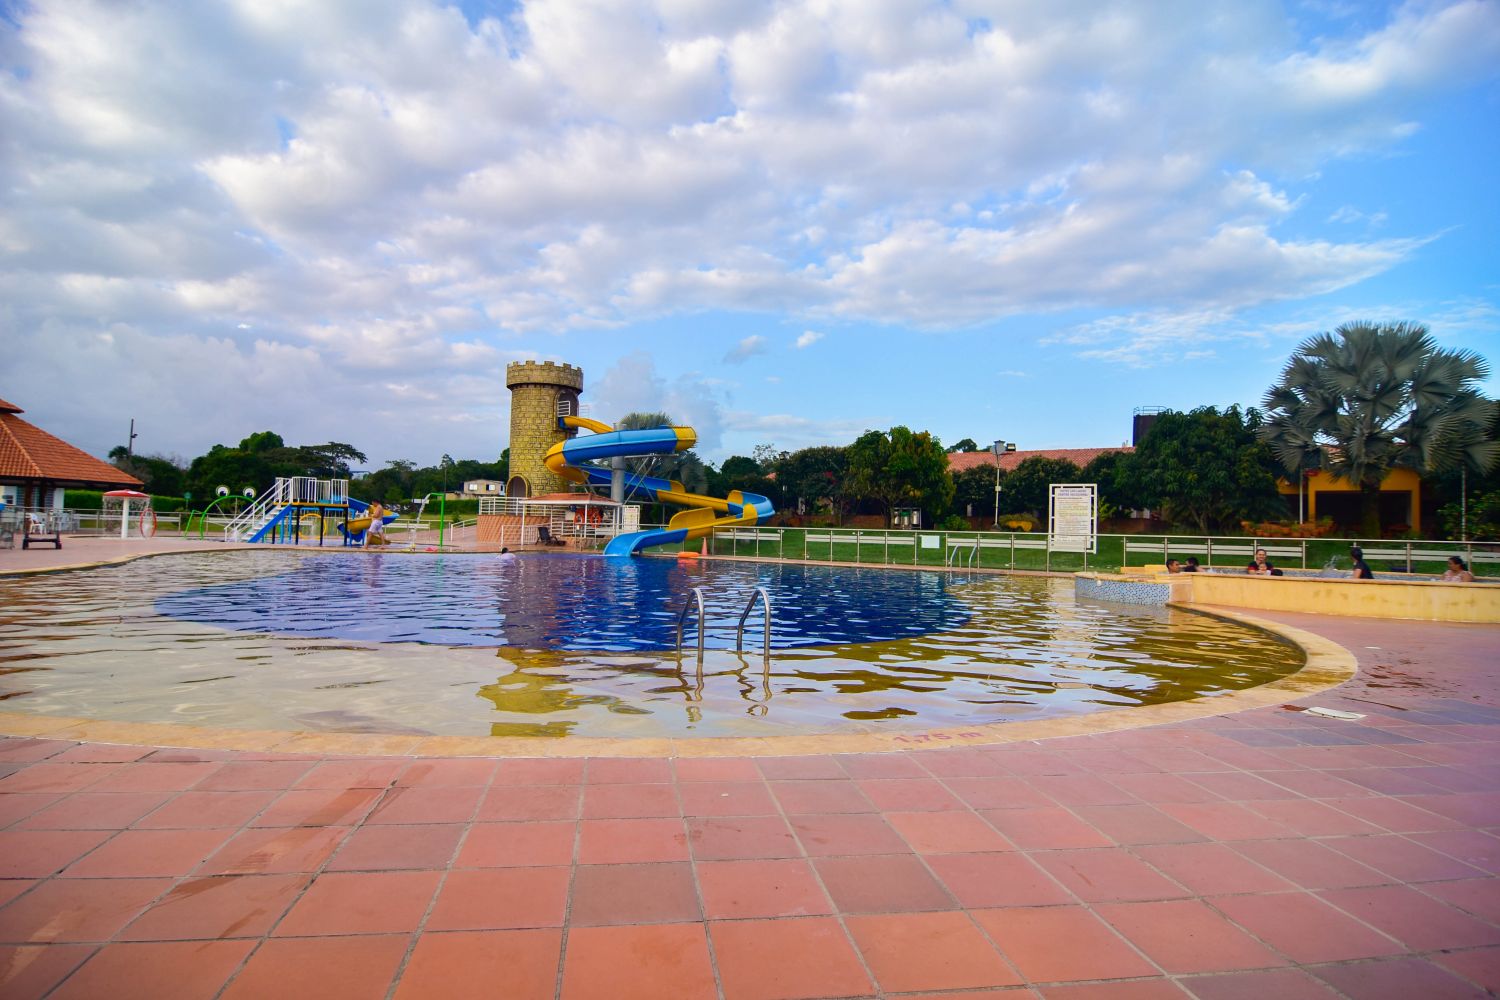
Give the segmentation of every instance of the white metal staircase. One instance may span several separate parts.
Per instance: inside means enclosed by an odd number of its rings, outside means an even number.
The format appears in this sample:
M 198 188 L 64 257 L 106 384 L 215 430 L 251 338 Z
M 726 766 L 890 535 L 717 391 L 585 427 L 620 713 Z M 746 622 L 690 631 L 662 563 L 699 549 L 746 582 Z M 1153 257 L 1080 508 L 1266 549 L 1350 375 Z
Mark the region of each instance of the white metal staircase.
M 348 502 L 348 480 L 340 479 L 323 480 L 310 477 L 280 477 L 247 508 L 225 526 L 225 540 L 230 542 L 255 541 L 260 533 L 288 507 L 300 504 L 325 507 L 332 506 L 346 506 Z

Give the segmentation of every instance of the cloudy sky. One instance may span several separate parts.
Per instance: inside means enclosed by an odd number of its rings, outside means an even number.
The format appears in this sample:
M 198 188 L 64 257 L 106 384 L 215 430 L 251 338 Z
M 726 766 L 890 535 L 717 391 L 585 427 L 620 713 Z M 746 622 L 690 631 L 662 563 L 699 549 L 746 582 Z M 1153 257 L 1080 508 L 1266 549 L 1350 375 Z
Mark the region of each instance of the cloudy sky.
M 1134 406 L 1256 403 L 1300 338 L 1353 318 L 1424 321 L 1442 343 L 1500 359 L 1500 1 L 1151 0 L 1105 4 L 1006 0 L 561 0 L 447 4 L 425 0 L 246 0 L 181 4 L 144 0 L 0 2 L 0 393 L 42 426 L 98 454 L 122 442 L 134 416 L 140 451 L 187 457 L 267 428 L 298 444 L 349 441 L 372 459 L 493 458 L 506 443 L 505 363 L 533 357 L 581 364 L 594 417 L 608 421 L 631 409 L 665 410 L 698 428 L 704 457 L 836 442 L 896 424 L 1029 448 L 1119 444 Z

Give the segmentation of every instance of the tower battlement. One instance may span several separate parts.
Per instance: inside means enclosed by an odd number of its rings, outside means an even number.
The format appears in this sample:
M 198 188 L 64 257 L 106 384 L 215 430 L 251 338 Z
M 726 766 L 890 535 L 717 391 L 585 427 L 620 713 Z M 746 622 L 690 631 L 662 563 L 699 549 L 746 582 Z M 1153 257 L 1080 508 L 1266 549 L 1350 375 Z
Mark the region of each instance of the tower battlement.
M 558 426 L 558 415 L 578 413 L 578 397 L 583 388 L 583 370 L 576 366 L 551 362 L 524 361 L 507 364 L 506 384 L 511 393 L 510 432 L 510 460 L 507 482 L 507 494 L 511 496 L 532 496 L 566 490 L 568 483 L 547 469 L 543 460 L 548 449 L 570 435 Z
M 581 392 L 583 387 L 583 370 L 577 366 L 552 362 L 523 361 L 508 364 L 506 371 L 506 386 L 512 389 L 524 385 L 554 386 Z

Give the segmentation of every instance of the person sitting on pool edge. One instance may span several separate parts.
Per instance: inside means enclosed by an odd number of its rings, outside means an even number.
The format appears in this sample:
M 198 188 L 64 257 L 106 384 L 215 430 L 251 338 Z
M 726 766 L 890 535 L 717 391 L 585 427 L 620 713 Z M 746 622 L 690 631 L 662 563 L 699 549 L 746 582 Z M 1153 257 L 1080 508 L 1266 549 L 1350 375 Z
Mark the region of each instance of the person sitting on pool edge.
M 1373 580 L 1373 573 L 1363 557 L 1362 549 L 1358 546 L 1352 546 L 1350 552 L 1353 565 L 1351 575 L 1352 579 Z
M 1258 547 L 1254 553 L 1254 557 L 1247 566 L 1246 573 L 1252 575 L 1273 575 L 1274 566 L 1267 560 L 1266 550 Z
M 1463 582 L 1470 583 L 1475 582 L 1475 577 L 1461 557 L 1456 555 L 1448 557 L 1447 568 L 1440 579 L 1447 582 Z

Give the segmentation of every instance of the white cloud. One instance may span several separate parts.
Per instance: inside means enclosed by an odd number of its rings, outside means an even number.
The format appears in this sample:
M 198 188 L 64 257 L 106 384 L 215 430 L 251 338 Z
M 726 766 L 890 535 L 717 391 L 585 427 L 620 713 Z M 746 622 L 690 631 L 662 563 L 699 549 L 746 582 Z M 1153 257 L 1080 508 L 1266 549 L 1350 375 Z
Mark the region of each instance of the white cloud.
M 795 340 L 795 347 L 798 349 L 806 349 L 825 337 L 823 333 L 812 330 L 806 330 Z
M 1280 7 L 1231 3 L 1208 14 L 1156 2 L 1093 6 L 831 0 L 530 0 L 476 21 L 437 1 L 197 4 L 77 2 L 19 6 L 0 22 L 0 302 L 9 348 L 53 334 L 37 384 L 111 394 L 112 369 L 71 363 L 103 331 L 139 353 L 112 361 L 145 369 L 175 349 L 222 365 L 194 382 L 237 401 L 272 357 L 327 375 L 323 395 L 361 411 L 362 378 L 407 385 L 419 400 L 462 399 L 534 338 L 713 310 L 775 313 L 806 325 L 832 318 L 936 329 L 1072 308 L 1117 310 L 1135 319 L 1066 332 L 1082 351 L 1172 353 L 1173 329 L 1193 337 L 1204 317 L 1346 288 L 1412 258 L 1431 234 L 1320 236 L 1304 217 L 1319 167 L 1342 156 L 1397 150 L 1435 101 L 1495 76 L 1500 60 L 1500 5 L 1480 0 L 1410 3 L 1366 26 L 1322 21 L 1307 43 Z M 169 426 L 189 427 L 158 381 L 147 398 Z M 714 426 L 699 385 L 665 386 Z M 402 448 L 426 447 L 410 420 L 389 429 Z M 1385 216 L 1350 208 L 1334 218 L 1379 227 Z M 766 349 L 755 336 L 729 351 L 734 364 Z
M 630 412 L 664 412 L 681 426 L 691 426 L 697 433 L 699 454 L 710 457 L 716 455 L 720 447 L 725 423 L 724 408 L 724 390 L 714 381 L 693 372 L 673 379 L 662 375 L 648 352 L 640 351 L 625 356 L 595 379 L 586 375 L 584 394 L 594 418 L 612 424 Z
M 762 335 L 751 335 L 740 340 L 723 358 L 724 362 L 728 364 L 742 364 L 754 356 L 764 354 L 768 351 L 768 340 Z

